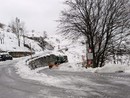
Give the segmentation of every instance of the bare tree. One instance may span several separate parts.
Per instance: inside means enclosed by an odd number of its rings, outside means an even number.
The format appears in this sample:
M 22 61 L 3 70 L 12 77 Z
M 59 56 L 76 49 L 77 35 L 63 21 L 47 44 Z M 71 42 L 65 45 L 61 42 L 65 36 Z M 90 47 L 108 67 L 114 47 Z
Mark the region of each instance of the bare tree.
M 43 51 L 44 51 L 46 47 L 47 43 L 48 42 L 46 42 L 44 37 L 40 37 L 39 42 L 39 47 L 40 45 Z
M 0 40 L 1 44 L 4 44 L 4 36 L 5 38 L 4 32 L 4 28 L 5 24 L 1 23 L 0 24 Z
M 18 41 L 18 46 L 20 46 L 20 36 L 24 36 L 25 27 L 24 23 L 20 21 L 21 20 L 16 17 L 14 21 L 13 20 L 9 26 L 11 27 L 13 33 L 16 34 Z
M 0 40 L 1 44 L 4 44 L 4 40 L 5 36 L 4 31 L 5 30 L 0 31 Z
M 111 55 L 115 48 L 120 48 L 120 46 L 125 37 L 128 33 L 130 26 L 130 21 L 129 12 L 128 8 L 129 0 L 66 0 L 65 4 L 69 6 L 70 7 L 66 10 L 62 11 L 62 16 L 61 16 L 59 28 L 60 28 L 62 34 L 69 36 L 71 38 L 77 38 L 82 35 L 86 37 L 86 44 L 92 49 L 93 57 L 93 67 L 103 66 L 105 62 L 106 59 Z
M 0 28 L 3 29 L 5 25 L 2 23 L 0 23 Z

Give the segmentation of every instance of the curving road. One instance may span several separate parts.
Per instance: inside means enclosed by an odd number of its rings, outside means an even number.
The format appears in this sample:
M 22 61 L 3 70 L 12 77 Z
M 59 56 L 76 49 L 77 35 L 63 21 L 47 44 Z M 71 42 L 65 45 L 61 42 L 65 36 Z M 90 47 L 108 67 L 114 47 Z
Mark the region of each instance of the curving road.
M 17 60 L 14 60 L 10 61 L 0 62 L 0 98 L 130 98 L 130 75 L 124 74 L 125 73 L 106 74 L 91 73 L 81 72 L 65 72 L 56 70 L 45 69 L 39 72 L 39 73 L 43 73 L 61 80 L 60 84 L 55 85 L 51 86 L 42 84 L 39 82 L 33 80 L 23 79 L 19 77 L 20 76 L 16 74 L 16 70 L 13 66 L 19 61 Z M 67 81 L 62 81 L 62 80 L 66 80 Z

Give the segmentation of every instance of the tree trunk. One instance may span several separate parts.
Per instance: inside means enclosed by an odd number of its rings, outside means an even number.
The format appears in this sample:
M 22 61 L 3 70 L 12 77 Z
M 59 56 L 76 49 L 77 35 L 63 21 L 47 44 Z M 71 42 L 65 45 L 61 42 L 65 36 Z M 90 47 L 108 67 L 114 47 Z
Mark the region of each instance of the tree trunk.
M 18 45 L 20 48 L 20 40 L 18 40 Z

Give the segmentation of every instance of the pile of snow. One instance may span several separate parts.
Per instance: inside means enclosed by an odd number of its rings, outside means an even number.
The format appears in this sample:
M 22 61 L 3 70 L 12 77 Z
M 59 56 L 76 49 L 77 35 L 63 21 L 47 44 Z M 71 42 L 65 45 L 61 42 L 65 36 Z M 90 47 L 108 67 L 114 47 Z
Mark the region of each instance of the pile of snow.
M 95 71 L 93 72 L 102 73 L 110 73 L 121 72 L 125 72 L 126 68 L 128 68 L 128 65 L 114 64 L 109 64 L 111 63 L 107 64 L 104 66 L 99 68 L 95 68 Z
M 76 72 L 87 71 L 86 68 L 83 67 L 81 63 L 64 63 L 60 65 L 59 64 L 58 70 L 63 71 L 67 71 Z
M 84 54 L 86 54 L 85 50 L 85 46 L 81 45 L 78 43 L 76 43 L 75 46 L 70 47 L 67 49 L 69 50 L 64 53 L 68 56 L 68 59 L 70 63 L 79 62 L 83 62 L 83 56 L 85 60 L 86 58 L 85 59 L 86 55 Z
M 96 68 L 90 68 L 92 67 L 85 69 L 87 68 L 83 67 L 81 63 L 63 63 L 65 64 L 61 64 L 58 69 L 59 70 L 64 71 L 79 72 L 85 72 L 100 73 L 112 73 L 121 72 L 130 73 L 130 66 L 126 65 L 116 64 L 106 64 L 105 66 Z
M 129 66 L 125 68 L 125 72 L 128 73 L 130 73 L 130 66 Z
M 123 55 L 119 55 L 115 56 L 115 62 L 112 56 L 111 58 L 110 56 L 109 61 L 106 61 L 106 63 L 111 63 L 116 62 L 117 64 L 126 65 L 130 66 L 130 55 L 129 54 L 125 54 Z

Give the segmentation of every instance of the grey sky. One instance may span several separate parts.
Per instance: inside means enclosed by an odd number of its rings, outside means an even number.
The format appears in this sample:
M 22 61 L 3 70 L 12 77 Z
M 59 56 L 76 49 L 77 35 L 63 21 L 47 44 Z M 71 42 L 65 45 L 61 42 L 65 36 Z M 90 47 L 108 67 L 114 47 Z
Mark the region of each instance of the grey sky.
M 24 21 L 26 26 L 28 30 L 32 30 L 33 29 L 41 32 L 45 30 L 46 31 L 50 33 L 51 33 L 55 32 L 57 24 L 55 21 L 55 20 L 59 19 L 59 15 L 61 10 L 63 10 L 63 4 L 62 4 L 64 0 L 0 0 L 0 22 L 4 23 L 8 25 L 8 23 L 16 17 L 20 18 L 23 22 Z

